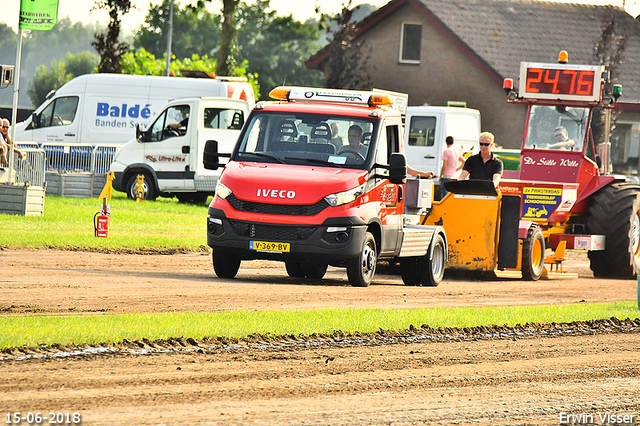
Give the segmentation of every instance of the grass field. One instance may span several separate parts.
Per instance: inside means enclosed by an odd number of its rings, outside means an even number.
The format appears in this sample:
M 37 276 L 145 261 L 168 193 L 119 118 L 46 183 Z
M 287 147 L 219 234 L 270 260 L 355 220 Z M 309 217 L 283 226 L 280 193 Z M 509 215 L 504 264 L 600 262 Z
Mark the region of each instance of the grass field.
M 179 313 L 84 316 L 0 316 L 0 348 L 46 344 L 88 344 L 147 338 L 152 340 L 183 336 L 196 338 L 221 336 L 242 337 L 256 333 L 273 335 L 325 333 L 337 330 L 366 333 L 380 329 L 397 330 L 427 324 L 433 327 L 465 327 L 477 325 L 512 325 L 530 322 L 564 322 L 615 317 L 620 318 L 636 318 L 640 315 L 635 300 L 624 303 L 523 307 L 398 310 L 364 310 L 342 309 L 303 311 L 232 312 L 211 314 L 199 313 Z M 99 199 L 71 198 L 47 196 L 43 217 L 28 217 L 0 214 L 0 246 L 11 248 L 51 248 L 108 251 L 124 250 L 199 251 L 206 249 L 206 227 L 207 205 L 180 204 L 175 200 L 163 199 L 153 202 L 136 202 L 128 199 L 122 194 L 116 193 L 110 204 L 111 209 L 109 238 L 94 237 L 93 217 L 100 208 Z
M 24 346 L 31 347 L 56 344 L 109 344 L 121 342 L 125 339 L 132 340 L 150 339 L 155 340 L 182 337 L 186 338 L 225 337 L 241 338 L 255 334 L 276 336 L 293 335 L 329 334 L 335 331 L 369 333 L 383 330 L 402 330 L 427 324 L 433 328 L 444 327 L 467 327 L 495 325 L 511 326 L 529 323 L 565 323 L 615 317 L 621 319 L 640 317 L 636 304 L 631 301 L 605 304 L 581 304 L 542 306 L 440 308 L 395 310 L 377 309 L 325 309 L 294 311 L 241 311 L 214 313 L 170 313 L 101 315 L 97 316 L 14 316 L 0 317 L 0 349 Z

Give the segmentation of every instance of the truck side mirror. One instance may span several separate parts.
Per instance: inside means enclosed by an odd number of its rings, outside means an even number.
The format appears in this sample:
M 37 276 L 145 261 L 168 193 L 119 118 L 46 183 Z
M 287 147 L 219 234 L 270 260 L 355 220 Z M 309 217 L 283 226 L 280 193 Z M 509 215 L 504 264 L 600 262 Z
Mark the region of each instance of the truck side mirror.
M 406 159 L 404 155 L 400 153 L 392 153 L 390 157 L 389 166 L 389 181 L 394 184 L 401 184 L 405 183 L 407 175 L 407 170 Z
M 208 140 L 205 144 L 203 155 L 203 164 L 205 169 L 212 170 L 217 170 L 221 165 L 219 163 L 218 142 L 214 140 Z

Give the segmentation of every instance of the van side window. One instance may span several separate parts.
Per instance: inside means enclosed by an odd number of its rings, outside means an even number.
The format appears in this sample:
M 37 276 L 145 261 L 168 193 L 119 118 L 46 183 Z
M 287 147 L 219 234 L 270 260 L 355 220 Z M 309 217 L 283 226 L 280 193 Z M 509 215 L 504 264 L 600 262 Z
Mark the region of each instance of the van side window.
M 205 108 L 203 116 L 204 118 L 204 128 L 221 129 L 241 130 L 244 123 L 244 113 L 242 110 L 217 108 Z
M 147 141 L 154 142 L 165 140 L 172 137 L 184 136 L 186 134 L 189 118 L 190 107 L 187 105 L 177 105 L 168 108 L 160 114 L 150 129 L 149 135 Z
M 408 145 L 413 146 L 426 146 L 430 147 L 434 145 L 435 140 L 436 118 L 431 116 L 413 116 L 411 119 Z
M 38 117 L 38 123 L 34 126 L 38 128 L 47 127 L 69 125 L 74 121 L 79 100 L 78 96 L 71 96 L 69 97 L 62 97 L 54 100 L 42 111 Z

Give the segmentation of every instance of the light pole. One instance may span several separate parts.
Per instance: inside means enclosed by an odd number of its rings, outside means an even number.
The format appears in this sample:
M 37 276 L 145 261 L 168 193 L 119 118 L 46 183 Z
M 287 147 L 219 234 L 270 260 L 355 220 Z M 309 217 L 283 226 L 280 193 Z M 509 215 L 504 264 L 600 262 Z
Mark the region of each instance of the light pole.
M 166 62 L 165 77 L 170 75 L 171 51 L 172 40 L 173 22 L 173 10 L 174 0 L 171 0 L 170 4 L 169 21 L 168 37 L 167 44 Z

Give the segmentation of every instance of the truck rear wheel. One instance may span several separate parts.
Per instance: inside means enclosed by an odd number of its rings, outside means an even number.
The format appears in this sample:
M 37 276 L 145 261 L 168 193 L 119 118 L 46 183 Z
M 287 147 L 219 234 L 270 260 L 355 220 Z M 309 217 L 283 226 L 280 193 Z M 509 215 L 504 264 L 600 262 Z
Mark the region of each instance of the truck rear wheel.
M 139 174 L 144 176 L 144 181 L 142 185 L 144 189 L 144 200 L 149 200 L 154 201 L 157 197 L 157 193 L 156 193 L 154 180 L 150 173 L 146 172 L 137 172 L 132 175 L 129 180 L 126 187 L 126 191 L 128 199 L 135 199 L 135 190 L 137 186 L 137 177 Z
M 406 286 L 424 286 L 437 287 L 442 280 L 444 275 L 446 263 L 446 244 L 444 239 L 441 234 L 435 234 L 430 245 L 430 250 L 425 256 L 419 257 L 402 259 L 401 264 L 401 276 Z
M 630 183 L 622 182 L 614 183 L 603 188 L 594 195 L 588 216 L 586 230 L 588 234 L 605 235 L 605 251 L 588 251 L 590 267 L 596 278 L 612 278 L 633 279 L 640 270 L 640 186 Z
M 240 258 L 235 255 L 226 252 L 220 249 L 214 249 L 212 256 L 213 268 L 217 276 L 221 278 L 234 278 L 236 275 L 239 269 L 241 261 Z
M 361 252 L 357 258 L 347 261 L 347 274 L 349 282 L 352 286 L 359 287 L 368 287 L 372 281 L 375 273 L 377 258 L 376 242 L 373 236 L 370 232 L 367 232 L 363 241 Z
M 543 234 L 540 228 L 536 225 L 532 225 L 529 229 L 526 238 L 523 243 L 522 256 L 522 278 L 525 280 L 535 281 L 540 278 L 544 269 L 545 247 L 545 243 Z

